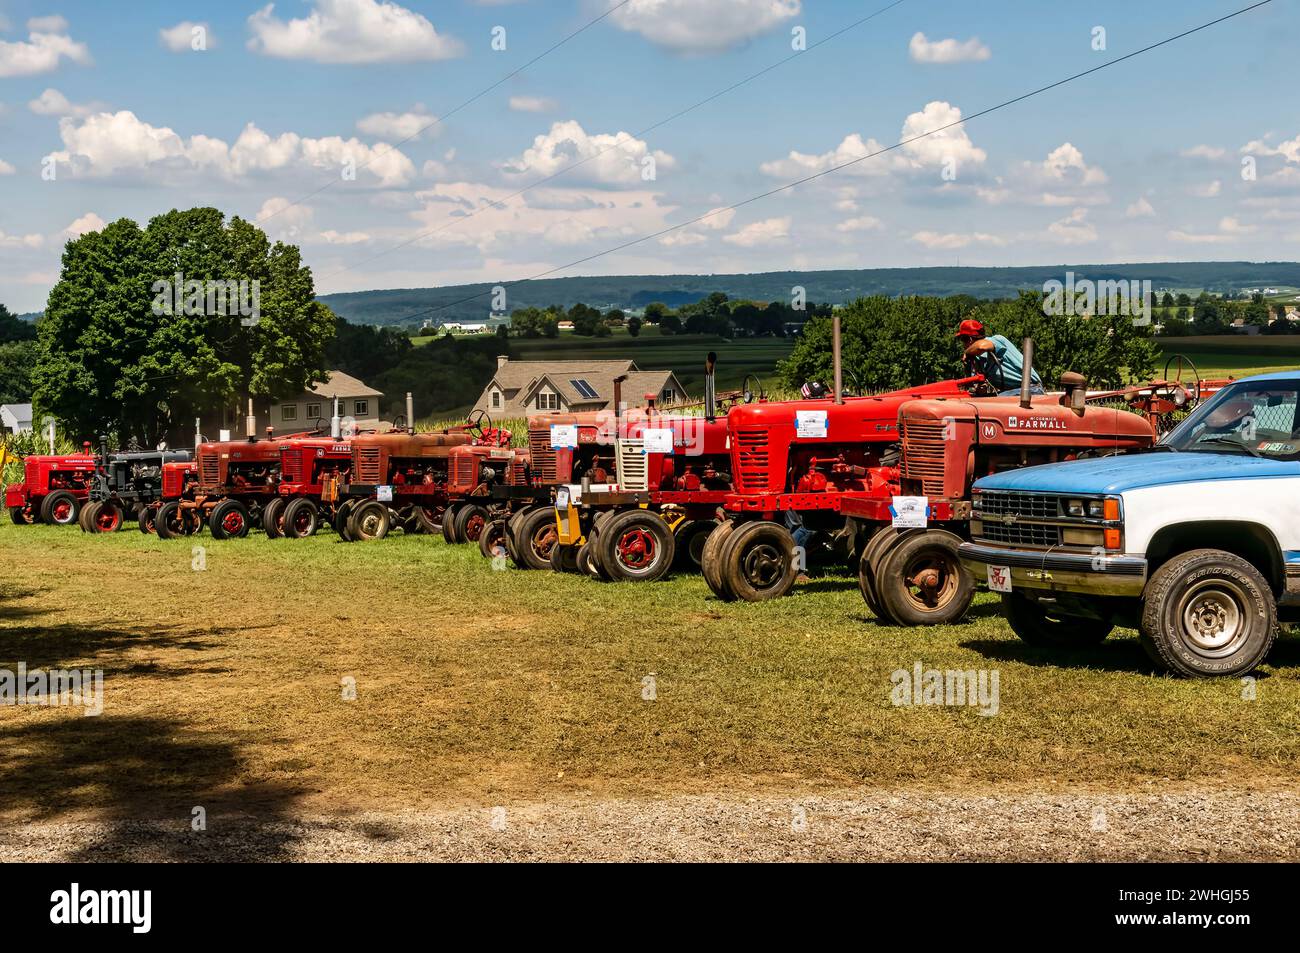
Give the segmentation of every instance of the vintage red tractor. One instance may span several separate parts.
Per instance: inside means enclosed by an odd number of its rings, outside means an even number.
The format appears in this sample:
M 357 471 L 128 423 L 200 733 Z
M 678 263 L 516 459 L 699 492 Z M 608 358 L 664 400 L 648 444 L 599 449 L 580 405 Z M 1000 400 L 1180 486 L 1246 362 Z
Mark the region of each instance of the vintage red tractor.
M 527 449 L 509 447 L 510 431 L 498 430 L 489 435 L 486 443 L 452 448 L 447 488 L 448 503 L 440 521 L 442 535 L 449 544 L 470 543 L 480 545 L 481 550 L 491 546 L 492 540 L 483 543 L 483 535 L 495 523 L 503 520 L 510 515 L 510 503 L 493 494 L 496 489 L 528 487 L 530 454 Z
M 153 511 L 152 525 L 159 538 L 168 539 L 194 535 L 201 532 L 203 525 L 202 511 L 195 507 L 182 508 L 182 504 L 196 500 L 199 489 L 199 470 L 197 461 L 164 463 L 162 467 L 161 492 L 159 500 L 150 506 Z
M 214 539 L 242 538 L 257 524 L 266 505 L 279 497 L 278 489 L 281 461 L 280 446 L 284 438 L 272 439 L 269 430 L 266 438 L 202 443 L 196 453 L 199 480 L 194 499 L 178 501 L 185 521 L 197 517 L 208 526 Z
M 5 488 L 5 505 L 13 522 L 19 525 L 41 522 L 53 525 L 76 525 L 82 507 L 88 499 L 97 464 L 90 442 L 85 442 L 82 454 L 60 455 L 31 455 L 24 459 L 24 477 L 22 482 L 10 484 Z
M 337 481 L 347 482 L 351 471 L 352 459 L 351 437 L 337 437 L 312 435 L 291 437 L 279 443 L 280 467 L 277 494 L 264 507 L 261 520 L 264 530 L 269 538 L 305 538 L 316 533 L 322 521 L 336 525 L 335 507 L 322 501 L 325 484 Z

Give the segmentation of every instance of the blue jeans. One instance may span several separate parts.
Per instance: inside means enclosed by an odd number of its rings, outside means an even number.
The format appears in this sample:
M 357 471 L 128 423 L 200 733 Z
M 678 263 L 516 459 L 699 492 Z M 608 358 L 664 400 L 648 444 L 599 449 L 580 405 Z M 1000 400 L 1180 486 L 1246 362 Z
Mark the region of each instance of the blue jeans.
M 998 396 L 1007 397 L 1020 395 L 1020 387 L 1001 391 Z M 1042 395 L 1045 393 L 1044 389 L 1041 385 L 1031 384 L 1030 391 L 1031 395 Z

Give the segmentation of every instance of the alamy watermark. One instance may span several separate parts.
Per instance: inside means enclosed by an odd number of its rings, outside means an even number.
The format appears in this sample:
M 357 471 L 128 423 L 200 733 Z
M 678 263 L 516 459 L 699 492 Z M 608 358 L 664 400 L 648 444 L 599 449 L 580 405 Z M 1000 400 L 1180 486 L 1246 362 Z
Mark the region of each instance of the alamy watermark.
M 891 701 L 895 707 L 933 705 L 977 708 L 981 717 L 998 715 L 1000 704 L 1000 675 L 998 670 L 948 670 L 926 669 L 921 661 L 917 661 L 911 670 L 899 669 L 892 673 L 890 679 L 893 686 L 890 695 Z
M 1066 273 L 1066 282 L 1049 279 L 1043 286 L 1044 298 L 1042 309 L 1044 314 L 1050 316 L 1121 316 L 1133 318 L 1134 326 L 1145 326 L 1151 323 L 1153 293 L 1152 283 L 1149 279 L 1140 281 L 1135 279 L 1130 281 L 1078 279 L 1073 271 Z
M 260 279 L 225 280 L 206 280 L 186 279 L 183 273 L 177 272 L 172 279 L 160 279 L 152 284 L 151 289 L 155 296 L 152 305 L 152 313 L 158 317 L 169 315 L 211 317 L 239 315 L 241 325 L 251 327 L 260 323 Z
M 54 707 L 83 707 L 85 716 L 99 716 L 103 710 L 103 670 L 27 669 L 26 663 L 19 662 L 16 670 L 0 669 L 0 705 L 12 705 Z

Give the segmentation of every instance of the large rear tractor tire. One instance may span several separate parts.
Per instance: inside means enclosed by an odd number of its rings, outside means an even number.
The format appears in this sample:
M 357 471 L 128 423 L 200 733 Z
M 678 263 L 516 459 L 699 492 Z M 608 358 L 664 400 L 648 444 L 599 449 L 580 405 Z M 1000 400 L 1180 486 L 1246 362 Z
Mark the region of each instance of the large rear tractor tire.
M 701 555 L 701 571 L 711 591 L 722 601 L 735 601 L 736 595 L 726 585 L 722 572 L 721 557 L 724 546 L 738 526 L 735 521 L 728 519 L 719 524 L 709 535 Z
M 902 537 L 884 553 L 874 580 L 877 599 L 890 618 L 905 626 L 935 625 L 955 622 L 965 614 L 973 599 L 975 586 L 973 577 L 963 566 L 958 556 L 959 536 L 945 530 L 929 529 Z
M 758 520 L 741 525 L 725 544 L 720 559 L 721 573 L 725 586 L 738 598 L 751 602 L 767 601 L 787 595 L 793 588 L 798 575 L 795 544 L 792 534 L 784 526 L 765 520 Z
M 443 510 L 433 507 L 427 507 L 417 504 L 412 507 L 413 515 L 415 519 L 416 531 L 423 534 L 430 535 L 440 532 Z
M 1054 613 L 1041 604 L 1020 593 L 1003 593 L 1002 600 L 1004 615 L 1015 634 L 1028 644 L 1038 647 L 1065 649 L 1087 649 L 1099 644 L 1112 632 L 1113 624 L 1107 621 Z
M 1271 589 L 1262 574 L 1246 560 L 1224 551 L 1201 548 L 1176 557 L 1158 569 L 1147 584 L 1139 633 L 1142 645 L 1155 664 L 1182 676 L 1203 677 L 1241 676 L 1253 670 L 1269 654 L 1277 635 L 1276 605 Z
M 675 555 L 675 541 L 669 526 L 657 512 L 641 509 L 635 509 L 613 514 L 602 522 L 596 538 L 597 555 L 600 565 L 613 581 L 657 581 L 667 575 L 672 567 Z
M 556 512 L 552 506 L 543 505 L 528 511 L 519 521 L 516 528 L 515 545 L 517 556 L 517 562 L 523 569 L 544 570 L 550 567 L 551 549 L 558 543 L 558 528 L 556 524 Z

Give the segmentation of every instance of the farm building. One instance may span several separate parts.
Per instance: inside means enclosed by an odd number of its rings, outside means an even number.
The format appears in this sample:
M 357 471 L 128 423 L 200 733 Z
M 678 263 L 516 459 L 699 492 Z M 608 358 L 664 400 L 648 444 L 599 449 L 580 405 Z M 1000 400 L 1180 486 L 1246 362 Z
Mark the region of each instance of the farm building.
M 500 355 L 496 371 L 474 406 L 497 418 L 520 417 L 543 411 L 577 412 L 612 409 L 615 378 L 625 377 L 621 384 L 622 400 L 629 405 L 640 405 L 648 393 L 661 405 L 670 405 L 684 399 L 684 390 L 671 370 L 641 371 L 632 360 L 606 361 L 512 361 Z
M 328 371 L 328 380 L 315 385 L 301 395 L 267 404 L 254 401 L 255 435 L 264 436 L 269 425 L 276 436 L 313 429 L 321 420 L 327 429 L 333 413 L 333 399 L 338 396 L 340 403 L 339 413 L 341 417 L 354 419 L 360 429 L 374 429 L 380 426 L 380 402 L 383 394 L 359 380 L 338 370 Z M 237 439 L 247 435 L 247 407 L 232 406 L 202 420 L 202 433 L 210 440 L 215 440 L 223 429 Z
M 22 404 L 6 404 L 0 405 L 0 433 L 20 433 L 32 430 L 32 406 L 29 402 Z

